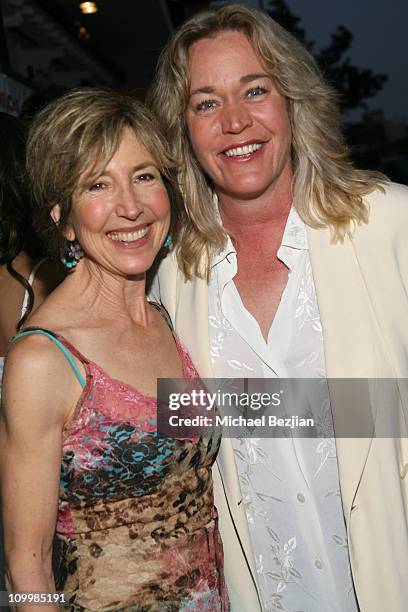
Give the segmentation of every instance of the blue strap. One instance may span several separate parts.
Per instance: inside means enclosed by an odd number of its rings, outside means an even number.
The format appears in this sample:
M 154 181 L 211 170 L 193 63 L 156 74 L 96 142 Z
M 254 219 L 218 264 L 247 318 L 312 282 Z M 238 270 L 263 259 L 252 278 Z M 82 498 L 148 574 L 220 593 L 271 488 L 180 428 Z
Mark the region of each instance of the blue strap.
M 41 334 L 47 337 L 61 350 L 68 361 L 82 388 L 85 388 L 86 381 L 75 363 L 70 353 L 67 349 L 56 337 L 44 330 L 38 329 L 33 330 L 29 330 L 21 332 L 12 338 L 11 342 L 14 342 L 22 337 L 34 334 Z

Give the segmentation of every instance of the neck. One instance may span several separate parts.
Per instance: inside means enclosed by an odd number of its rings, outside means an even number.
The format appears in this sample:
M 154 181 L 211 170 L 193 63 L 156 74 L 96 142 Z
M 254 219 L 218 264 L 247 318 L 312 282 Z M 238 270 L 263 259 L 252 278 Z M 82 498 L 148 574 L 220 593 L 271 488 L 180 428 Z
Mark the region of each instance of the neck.
M 252 242 L 254 236 L 275 235 L 277 239 L 281 238 L 285 227 L 292 203 L 292 177 L 291 173 L 277 184 L 272 186 L 264 193 L 250 199 L 237 198 L 230 194 L 218 193 L 220 215 L 226 231 L 232 236 L 244 240 L 247 236 Z
M 73 272 L 68 276 L 62 285 L 71 284 L 70 289 L 81 304 L 81 309 L 85 312 L 92 312 L 92 319 L 111 320 L 117 322 L 126 319 L 143 326 L 148 324 L 148 305 L 145 293 L 146 287 L 146 275 L 142 274 L 134 277 L 125 277 L 117 276 L 102 269 L 84 258 Z

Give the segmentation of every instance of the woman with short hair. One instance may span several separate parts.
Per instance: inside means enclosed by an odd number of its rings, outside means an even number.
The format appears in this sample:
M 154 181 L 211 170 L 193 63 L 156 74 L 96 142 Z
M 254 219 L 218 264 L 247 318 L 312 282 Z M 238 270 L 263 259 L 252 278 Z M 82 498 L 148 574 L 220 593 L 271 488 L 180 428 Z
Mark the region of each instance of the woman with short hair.
M 222 552 L 213 500 L 211 469 L 220 443 L 217 432 L 194 438 L 167 437 L 157 432 L 157 378 L 189 379 L 198 377 L 193 364 L 159 310 L 147 302 L 145 292 L 146 274 L 171 230 L 173 240 L 177 240 L 182 209 L 174 177 L 175 168 L 150 113 L 130 96 L 99 89 L 73 91 L 46 107 L 33 122 L 28 139 L 27 170 L 33 195 L 35 224 L 52 258 L 61 258 L 70 274 L 40 307 L 10 347 L 5 364 L 4 407 L 1 424 L 2 486 L 8 585 L 11 591 L 65 592 L 70 610 L 228 610 L 228 599 L 224 589 Z M 54 530 L 60 545 L 59 574 L 57 585 L 51 571 L 51 553 Z M 44 609 L 39 603 L 27 610 Z

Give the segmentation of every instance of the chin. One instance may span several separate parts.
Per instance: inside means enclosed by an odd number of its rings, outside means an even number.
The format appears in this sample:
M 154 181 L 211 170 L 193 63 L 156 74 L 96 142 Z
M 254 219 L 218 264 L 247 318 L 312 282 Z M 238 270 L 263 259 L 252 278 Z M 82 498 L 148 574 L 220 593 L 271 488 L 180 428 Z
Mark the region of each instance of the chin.
M 118 260 L 118 269 L 122 271 L 126 276 L 130 275 L 134 275 L 145 274 L 150 268 L 153 264 L 156 254 L 151 252 L 150 253 L 140 254 L 137 256 L 130 257 L 120 262 Z
M 146 276 L 146 270 L 143 269 L 143 271 L 140 267 L 138 268 L 123 270 L 121 272 L 121 276 L 125 279 L 143 280 Z
M 258 198 L 262 195 L 267 191 L 267 187 L 264 185 L 254 184 L 249 185 L 234 185 L 230 190 L 225 192 L 231 197 L 242 200 L 250 200 Z
M 147 270 L 151 267 L 140 264 L 138 265 L 133 265 L 123 266 L 119 268 L 119 275 L 121 275 L 125 278 L 134 277 L 145 277 Z

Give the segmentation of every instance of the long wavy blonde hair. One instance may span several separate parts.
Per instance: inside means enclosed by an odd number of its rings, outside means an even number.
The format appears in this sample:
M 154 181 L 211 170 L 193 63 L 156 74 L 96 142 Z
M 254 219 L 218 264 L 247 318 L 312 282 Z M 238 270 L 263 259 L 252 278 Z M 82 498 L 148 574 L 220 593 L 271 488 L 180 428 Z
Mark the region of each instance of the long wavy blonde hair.
M 189 138 L 185 117 L 190 91 L 189 64 L 189 49 L 197 40 L 214 37 L 225 31 L 239 31 L 246 35 L 252 44 L 267 72 L 273 79 L 280 93 L 287 99 L 292 130 L 292 156 L 294 172 L 293 187 L 293 202 L 304 222 L 314 228 L 331 227 L 333 242 L 341 241 L 352 232 L 354 225 L 368 222 L 368 211 L 362 197 L 384 184 L 386 178 L 381 174 L 354 168 L 348 158 L 346 145 L 340 128 L 340 116 L 334 92 L 325 82 L 315 60 L 297 40 L 264 12 L 240 5 L 230 5 L 197 14 L 184 23 L 174 35 L 160 57 L 156 76 L 148 96 L 148 101 L 159 120 L 180 168 L 179 179 L 184 198 L 188 220 L 181 232 L 177 253 L 178 263 L 188 279 L 193 275 L 208 276 L 212 256 L 224 246 L 227 236 L 219 220 L 213 201 L 214 191 L 195 157 Z

